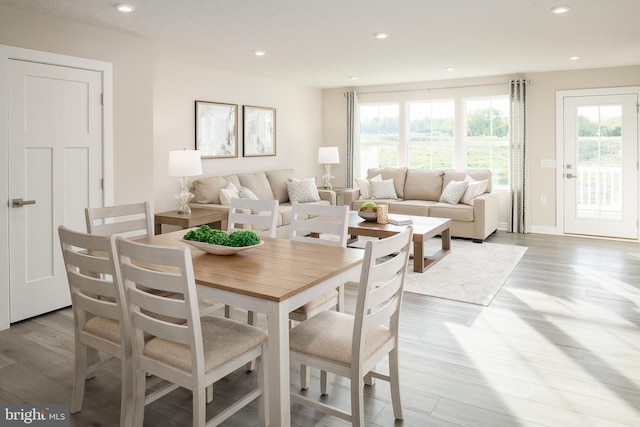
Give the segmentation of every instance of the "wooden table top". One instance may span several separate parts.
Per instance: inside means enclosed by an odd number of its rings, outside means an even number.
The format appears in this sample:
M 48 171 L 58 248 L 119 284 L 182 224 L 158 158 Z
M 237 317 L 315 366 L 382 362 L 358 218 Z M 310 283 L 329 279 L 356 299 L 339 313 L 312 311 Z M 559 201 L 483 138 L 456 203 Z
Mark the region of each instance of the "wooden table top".
M 262 237 L 263 245 L 233 255 L 225 256 L 208 254 L 185 243 L 180 241 L 185 232 L 181 230 L 138 240 L 143 243 L 168 246 L 187 246 L 191 250 L 196 282 L 202 285 L 273 301 L 282 301 L 335 275 L 362 263 L 364 252 L 359 249 L 335 247 L 301 242 L 294 242 L 284 239 Z
M 348 232 L 353 235 L 366 235 L 383 238 L 403 231 L 407 225 L 381 224 L 371 221 L 366 221 L 362 218 L 358 216 L 357 211 L 351 211 L 349 219 L 349 228 Z M 430 233 L 434 230 L 439 230 L 442 226 L 451 222 L 448 218 L 429 217 L 402 215 L 407 216 L 412 219 L 413 223 L 408 225 L 413 226 L 413 232 L 414 236 L 418 234 L 426 234 Z M 365 233 L 358 231 L 370 231 Z M 388 215 L 393 216 L 393 214 Z

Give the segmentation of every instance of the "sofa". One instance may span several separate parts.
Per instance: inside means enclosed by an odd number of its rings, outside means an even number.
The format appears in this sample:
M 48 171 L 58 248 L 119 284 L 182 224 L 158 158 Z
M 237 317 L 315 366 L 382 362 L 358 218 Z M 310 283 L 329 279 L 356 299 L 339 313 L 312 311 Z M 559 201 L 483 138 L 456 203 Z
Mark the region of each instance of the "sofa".
M 277 227 L 276 236 L 282 238 L 288 238 L 291 219 L 291 203 L 290 192 L 294 197 L 294 201 L 332 205 L 336 204 L 336 193 L 329 190 L 318 190 L 315 184 L 315 178 L 301 179 L 296 178 L 292 168 L 272 171 L 249 173 L 241 173 L 223 176 L 215 176 L 198 179 L 192 182 L 190 190 L 195 196 L 189 205 L 194 208 L 229 210 L 228 201 L 226 195 L 229 187 L 241 190 L 240 197 L 247 193 L 261 200 L 270 200 L 275 199 L 279 200 Z
M 430 170 L 399 168 L 375 168 L 367 170 L 367 178 L 356 180 L 360 188 L 344 191 L 344 203 L 354 210 L 358 210 L 365 202 L 372 201 L 378 204 L 389 204 L 389 213 L 408 215 L 451 218 L 451 235 L 455 237 L 469 238 L 476 242 L 482 242 L 498 228 L 499 212 L 499 201 L 498 194 L 491 191 L 491 170 Z M 371 190 L 377 190 L 375 195 Z M 456 201 L 458 195 L 462 196 Z M 447 188 L 452 181 L 451 187 Z

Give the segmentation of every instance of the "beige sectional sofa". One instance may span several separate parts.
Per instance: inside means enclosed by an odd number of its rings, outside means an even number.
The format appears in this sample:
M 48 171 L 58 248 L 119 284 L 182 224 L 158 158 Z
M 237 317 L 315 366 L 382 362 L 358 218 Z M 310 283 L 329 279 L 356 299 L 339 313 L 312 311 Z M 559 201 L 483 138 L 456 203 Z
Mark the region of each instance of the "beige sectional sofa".
M 364 202 L 372 200 L 377 203 L 389 205 L 389 212 L 399 214 L 438 217 L 452 219 L 451 230 L 452 236 L 470 238 L 477 242 L 481 242 L 498 228 L 499 211 L 498 202 L 498 193 L 491 193 L 491 172 L 487 170 L 469 170 L 465 171 L 447 170 L 424 170 L 401 168 L 384 168 L 380 169 L 369 169 L 367 173 L 367 180 L 380 175 L 383 181 L 392 179 L 397 199 L 367 199 L 361 198 L 359 189 L 347 190 L 344 195 L 344 202 L 354 210 L 358 210 Z M 440 202 L 440 197 L 450 181 L 464 181 L 468 174 L 475 181 L 487 180 L 487 186 L 484 193 L 475 197 L 467 204 L 463 203 L 453 204 Z
M 220 190 L 226 188 L 231 181 L 238 189 L 245 187 L 255 194 L 259 200 L 277 199 L 279 203 L 279 212 L 277 237 L 288 238 L 291 215 L 291 204 L 286 183 L 295 177 L 293 169 L 284 169 L 281 170 L 251 173 L 241 173 L 223 176 L 215 176 L 198 179 L 193 181 L 191 191 L 196 196 L 189 205 L 192 207 L 210 209 L 228 210 L 228 205 L 223 205 L 220 196 Z M 325 190 L 318 190 L 319 200 L 311 203 L 327 204 L 336 205 L 336 192 Z

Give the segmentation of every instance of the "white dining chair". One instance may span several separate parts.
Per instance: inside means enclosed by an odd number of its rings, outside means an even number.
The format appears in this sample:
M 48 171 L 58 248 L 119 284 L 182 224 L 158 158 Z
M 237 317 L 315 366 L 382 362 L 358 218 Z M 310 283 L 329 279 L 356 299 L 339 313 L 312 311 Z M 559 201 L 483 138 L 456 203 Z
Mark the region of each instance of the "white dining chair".
M 118 235 L 130 238 L 139 238 L 154 235 L 153 226 L 153 220 L 150 209 L 150 204 L 146 201 L 141 203 L 89 208 L 85 208 L 85 218 L 88 233 L 98 235 Z
M 402 233 L 380 240 L 367 242 L 358 289 L 355 315 L 328 310 L 318 314 L 294 327 L 290 332 L 290 362 L 320 368 L 325 376 L 321 380 L 321 394 L 327 394 L 327 371 L 350 379 L 351 401 L 351 413 L 347 412 L 296 392 L 291 392 L 291 400 L 349 421 L 354 426 L 364 426 L 363 390 L 365 383 L 372 384 L 372 378 L 382 379 L 390 382 L 393 411 L 396 419 L 403 419 L 400 395 L 398 348 L 398 332 L 403 289 L 412 237 L 412 228 L 408 227 Z M 376 363 L 388 356 L 388 375 L 375 371 Z
M 94 235 L 73 231 L 61 225 L 58 230 L 71 297 L 74 322 L 74 376 L 70 410 L 72 414 L 81 411 L 83 403 L 85 380 L 93 378 L 96 372 L 113 357 L 121 360 L 121 412 L 120 425 L 130 425 L 131 411 L 129 404 L 132 395 L 131 380 L 131 342 L 128 329 L 124 320 L 125 312 L 123 291 L 117 284 L 119 269 L 115 261 L 115 237 Z M 98 357 L 98 351 L 112 356 L 100 361 Z
M 192 391 L 193 426 L 217 425 L 257 398 L 260 425 L 266 425 L 266 373 L 261 364 L 265 356 L 267 336 L 264 331 L 244 323 L 218 316 L 199 316 L 196 287 L 190 250 L 186 247 L 165 247 L 146 245 L 129 239 L 117 238 L 117 247 L 125 293 L 127 312 L 132 321 L 133 344 L 133 367 L 134 375 L 133 412 L 135 425 L 143 426 L 144 406 L 162 397 L 165 393 L 145 393 L 146 372 Z M 239 398 L 231 405 L 206 422 L 206 395 L 205 388 L 249 362 L 257 359 L 257 385 Z M 180 298 L 165 297 L 149 291 L 158 290 L 184 296 Z M 179 324 L 166 322 L 160 319 L 167 317 L 184 320 Z M 145 334 L 152 335 L 151 339 L 145 341 Z
M 348 235 L 347 235 L 349 215 L 348 206 L 322 205 L 307 203 L 293 203 L 290 230 L 290 240 L 340 247 L 346 247 Z M 317 298 L 289 313 L 290 320 L 297 322 L 304 321 L 321 312 L 335 307 L 337 311 L 344 311 L 344 284 L 322 296 Z M 300 365 L 300 376 L 301 388 L 308 389 L 310 377 L 309 369 L 304 365 Z

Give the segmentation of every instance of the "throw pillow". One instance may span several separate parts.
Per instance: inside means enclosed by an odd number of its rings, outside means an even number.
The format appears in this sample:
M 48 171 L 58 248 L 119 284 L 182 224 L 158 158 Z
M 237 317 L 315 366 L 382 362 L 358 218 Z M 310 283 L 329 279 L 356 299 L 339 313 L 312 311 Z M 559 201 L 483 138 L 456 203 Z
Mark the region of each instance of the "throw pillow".
M 453 181 L 452 179 L 446 187 L 441 196 L 439 200 L 440 203 L 458 204 L 468 187 L 468 182 L 464 181 Z
M 383 180 L 373 180 L 373 179 L 369 181 L 371 193 L 371 199 L 398 199 L 395 191 L 394 181 L 393 179 Z
M 239 189 L 232 182 L 228 182 L 230 183 L 224 188 L 220 190 L 220 195 L 219 193 L 220 200 L 222 205 L 228 206 L 230 203 L 230 199 L 235 198 L 239 198 Z
M 360 195 L 359 199 L 371 199 L 370 182 L 371 180 L 382 181 L 382 175 L 377 175 L 369 180 L 362 178 L 355 178 L 357 184 L 360 190 Z
M 297 202 L 301 203 L 314 202 L 319 201 L 320 197 L 315 182 L 315 178 L 310 178 L 304 180 L 287 182 L 287 190 L 291 203 Z
M 239 198 L 244 199 L 246 199 L 259 200 L 257 196 L 249 189 L 246 187 L 242 186 L 238 192 Z M 260 214 L 260 210 L 258 209 L 251 209 L 251 214 L 255 215 Z
M 469 205 L 474 206 L 474 199 L 478 196 L 484 193 L 488 185 L 488 180 L 476 181 L 471 176 L 467 175 L 465 178 L 465 182 L 467 182 L 468 186 L 465 192 L 460 201 L 460 203 Z

